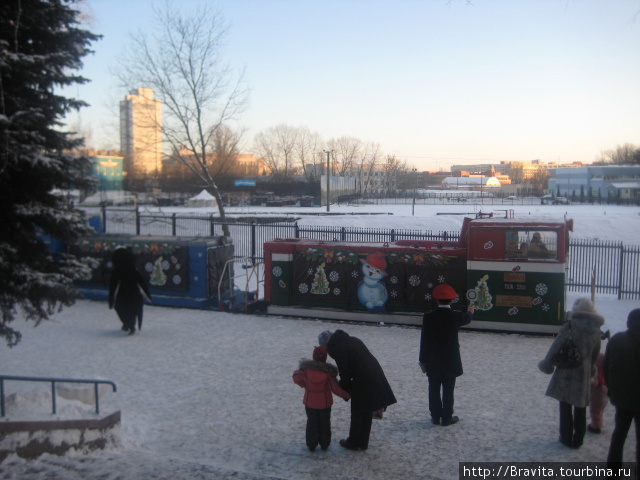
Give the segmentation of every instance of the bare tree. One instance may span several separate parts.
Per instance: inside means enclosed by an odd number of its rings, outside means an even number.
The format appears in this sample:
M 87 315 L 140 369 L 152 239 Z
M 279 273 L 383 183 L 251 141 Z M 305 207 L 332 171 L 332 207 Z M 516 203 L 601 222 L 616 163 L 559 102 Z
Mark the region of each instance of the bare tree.
M 372 183 L 374 174 L 378 165 L 380 164 L 383 154 L 380 146 L 378 143 L 370 142 L 361 150 L 361 153 L 357 167 L 357 171 L 356 175 L 359 179 L 359 187 L 361 195 L 367 195 L 370 191 L 370 187 Z
M 320 135 L 316 132 L 312 132 L 306 127 L 299 127 L 296 145 L 296 156 L 305 177 L 310 182 L 319 179 L 324 165 L 324 158 L 323 153 L 324 147 L 324 143 Z
M 344 136 L 336 139 L 332 139 L 327 142 L 328 149 L 334 152 L 332 156 L 334 160 L 332 166 L 333 174 L 339 176 L 345 176 L 352 171 L 361 153 L 362 141 L 354 137 Z
M 279 180 L 284 180 L 296 173 L 297 169 L 296 158 L 296 146 L 298 142 L 299 132 L 297 128 L 284 124 L 277 125 L 279 126 L 269 128 L 264 131 L 257 134 L 254 141 L 254 148 L 257 154 L 265 160 L 266 165 L 274 179 Z
M 640 149 L 632 144 L 626 143 L 626 144 L 617 146 L 615 149 L 608 150 L 601 153 L 599 158 L 593 163 L 600 164 L 606 164 L 629 165 L 640 163 Z
M 150 36 L 140 33 L 134 36 L 117 75 L 125 88 L 131 88 L 141 85 L 152 89 L 163 104 L 163 140 L 169 144 L 177 159 L 186 166 L 217 200 L 220 217 L 225 218 L 224 208 L 215 175 L 209 167 L 217 133 L 224 125 L 235 121 L 248 105 L 248 92 L 243 85 L 243 74 L 235 76 L 227 64 L 223 63 L 222 53 L 223 41 L 227 33 L 227 27 L 220 13 L 208 4 L 199 7 L 196 13 L 187 17 L 167 1 L 157 12 L 157 24 Z M 228 228 L 224 227 L 224 234 L 229 235 Z

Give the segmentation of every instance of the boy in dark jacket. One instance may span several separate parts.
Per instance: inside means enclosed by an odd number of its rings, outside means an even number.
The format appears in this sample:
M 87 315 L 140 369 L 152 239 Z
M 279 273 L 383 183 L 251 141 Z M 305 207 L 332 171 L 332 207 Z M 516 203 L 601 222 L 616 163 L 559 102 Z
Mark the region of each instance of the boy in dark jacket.
M 640 309 L 635 309 L 629 313 L 627 323 L 628 330 L 614 335 L 608 342 L 605 354 L 603 369 L 609 397 L 616 410 L 615 419 L 615 427 L 612 437 L 607 461 L 610 466 L 619 465 L 623 459 L 623 448 L 631 423 L 635 422 L 636 444 L 636 465 L 640 465 L 640 322 Z
M 303 400 L 307 416 L 306 437 L 306 443 L 310 451 L 314 452 L 316 447 L 319 443 L 322 450 L 327 450 L 331 441 L 331 429 L 330 418 L 333 401 L 332 392 L 346 400 L 350 399 L 350 394 L 344 391 L 339 385 L 336 378 L 338 373 L 337 367 L 331 364 L 326 363 L 327 353 L 326 347 L 320 346 L 313 350 L 313 360 L 301 359 L 298 370 L 293 373 L 293 380 L 296 384 L 305 389 Z
M 419 365 L 428 378 L 429 406 L 433 424 L 447 426 L 457 423 L 459 418 L 453 414 L 455 379 L 463 373 L 458 336 L 458 332 L 461 326 L 470 323 L 473 317 L 474 308 L 471 304 L 464 314 L 451 309 L 451 303 L 458 296 L 451 286 L 444 284 L 439 284 L 432 291 L 433 298 L 437 300 L 438 306 L 435 310 L 424 315 L 421 336 L 419 359 Z

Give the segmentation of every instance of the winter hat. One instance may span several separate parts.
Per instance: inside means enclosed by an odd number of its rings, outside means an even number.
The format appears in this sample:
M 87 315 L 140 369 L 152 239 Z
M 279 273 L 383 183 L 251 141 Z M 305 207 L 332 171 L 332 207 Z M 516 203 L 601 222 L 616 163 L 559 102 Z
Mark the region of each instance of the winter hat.
M 640 309 L 634 309 L 629 313 L 627 321 L 627 325 L 628 329 L 633 331 L 640 332 Z
M 451 300 L 456 299 L 457 295 L 454 289 L 450 285 L 444 284 L 439 284 L 433 289 L 432 294 L 433 298 L 437 300 Z
M 327 351 L 326 347 L 322 346 L 319 346 L 314 348 L 313 355 L 313 360 L 320 362 L 326 362 L 327 356 Z
M 330 330 L 326 330 L 322 332 L 321 332 L 318 337 L 318 344 L 321 346 L 326 347 L 333 332 L 329 331 Z
M 595 312 L 594 305 L 590 299 L 586 298 L 579 298 L 574 302 L 572 310 L 574 313 L 579 312 L 588 312 L 592 313 Z

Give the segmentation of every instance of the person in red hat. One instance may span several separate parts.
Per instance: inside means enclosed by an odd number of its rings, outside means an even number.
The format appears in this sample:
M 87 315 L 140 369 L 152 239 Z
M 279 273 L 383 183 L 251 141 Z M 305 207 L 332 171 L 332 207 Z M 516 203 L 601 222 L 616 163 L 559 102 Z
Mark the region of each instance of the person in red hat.
M 333 401 L 332 394 L 336 394 L 346 400 L 350 400 L 350 395 L 340 387 L 337 380 L 338 368 L 334 365 L 326 362 L 328 349 L 324 346 L 317 346 L 313 352 L 313 360 L 305 359 L 300 359 L 299 368 L 293 374 L 293 380 L 296 384 L 305 389 L 303 400 L 307 416 L 306 435 L 306 445 L 312 453 L 318 444 L 324 452 L 329 447 L 331 440 L 331 429 L 330 418 Z
M 451 304 L 458 296 L 452 286 L 445 284 L 440 284 L 433 289 L 432 296 L 438 302 L 438 307 L 432 311 L 424 314 L 421 336 L 419 359 L 419 365 L 428 378 L 428 390 L 429 408 L 433 425 L 449 426 L 458 422 L 459 417 L 453 415 L 454 393 L 456 378 L 463 374 L 458 335 L 459 328 L 468 324 L 473 320 L 474 307 L 472 303 L 464 313 L 452 310 Z

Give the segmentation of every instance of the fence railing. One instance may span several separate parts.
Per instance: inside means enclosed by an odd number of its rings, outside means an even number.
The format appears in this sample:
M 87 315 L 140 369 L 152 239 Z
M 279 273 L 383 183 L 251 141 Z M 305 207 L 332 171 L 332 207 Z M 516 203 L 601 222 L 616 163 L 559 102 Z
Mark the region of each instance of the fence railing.
M 4 381 L 8 380 L 13 381 L 46 382 L 51 382 L 52 406 L 52 413 L 57 414 L 56 391 L 56 383 L 79 383 L 94 384 L 94 389 L 96 414 L 99 414 L 99 397 L 98 384 L 104 384 L 111 385 L 114 392 L 117 390 L 115 382 L 100 380 L 69 379 L 59 378 L 28 377 L 22 376 L 16 376 L 0 375 L 0 417 L 5 417 L 5 406 Z
M 254 262 L 263 261 L 263 244 L 276 238 L 306 238 L 325 241 L 337 240 L 342 241 L 390 242 L 405 239 L 413 239 L 443 241 L 456 241 L 459 237 L 459 231 L 435 231 L 427 230 L 324 226 L 306 226 L 293 222 L 275 221 L 271 223 L 259 223 L 255 221 L 222 221 L 212 215 L 185 215 L 154 213 L 143 213 L 136 209 L 109 208 L 101 210 L 103 230 L 110 234 L 156 235 L 171 236 L 213 236 L 222 235 L 222 227 L 226 224 L 234 241 L 235 257 L 249 257 Z M 616 295 L 621 299 L 640 299 L 640 245 L 624 245 L 620 242 L 595 240 L 569 239 L 569 262 L 567 276 L 567 288 L 572 291 L 589 291 L 594 274 L 596 292 Z

